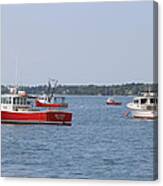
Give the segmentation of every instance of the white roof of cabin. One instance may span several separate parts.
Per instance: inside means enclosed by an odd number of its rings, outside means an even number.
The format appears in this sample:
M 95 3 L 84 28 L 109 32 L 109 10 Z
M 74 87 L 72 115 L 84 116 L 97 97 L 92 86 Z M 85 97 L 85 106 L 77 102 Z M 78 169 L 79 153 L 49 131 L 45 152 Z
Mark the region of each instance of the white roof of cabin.
M 27 98 L 27 96 L 23 96 L 18 94 L 4 94 L 0 96 L 3 97 L 13 97 L 11 98 L 16 97 L 23 98 Z

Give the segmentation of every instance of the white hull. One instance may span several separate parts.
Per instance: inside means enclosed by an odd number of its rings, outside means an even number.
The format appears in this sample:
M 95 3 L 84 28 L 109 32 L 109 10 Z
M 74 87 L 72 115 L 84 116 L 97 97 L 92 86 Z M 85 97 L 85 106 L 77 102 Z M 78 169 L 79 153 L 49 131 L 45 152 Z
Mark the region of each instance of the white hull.
M 141 110 L 143 111 L 139 110 L 131 110 L 132 116 L 132 117 L 139 118 L 154 119 L 158 117 L 157 111 L 147 111 Z
M 133 103 L 129 103 L 128 105 L 127 103 L 127 107 L 130 109 L 132 116 L 133 117 L 138 118 L 153 119 L 157 118 L 158 117 L 158 113 L 156 108 L 155 106 L 155 110 L 153 106 L 152 108 L 153 105 L 147 106 L 149 105 L 138 105 Z
M 127 106 L 130 110 L 132 114 L 132 117 L 138 118 L 151 119 L 156 119 L 158 117 L 157 106 L 158 101 L 157 98 L 157 94 L 156 94 L 153 92 L 147 92 L 143 94 L 143 95 L 135 97 L 133 100 L 133 102 L 127 104 Z

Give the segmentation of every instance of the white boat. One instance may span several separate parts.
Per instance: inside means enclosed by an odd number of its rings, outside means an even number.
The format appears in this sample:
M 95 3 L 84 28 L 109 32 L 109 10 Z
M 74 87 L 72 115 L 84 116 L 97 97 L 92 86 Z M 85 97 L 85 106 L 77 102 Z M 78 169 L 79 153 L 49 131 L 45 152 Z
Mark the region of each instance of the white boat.
M 133 99 L 133 102 L 127 104 L 127 106 L 131 111 L 132 117 L 137 118 L 154 119 L 156 119 L 158 116 L 158 101 L 157 94 L 153 92 L 146 92 L 142 93 L 138 96 Z

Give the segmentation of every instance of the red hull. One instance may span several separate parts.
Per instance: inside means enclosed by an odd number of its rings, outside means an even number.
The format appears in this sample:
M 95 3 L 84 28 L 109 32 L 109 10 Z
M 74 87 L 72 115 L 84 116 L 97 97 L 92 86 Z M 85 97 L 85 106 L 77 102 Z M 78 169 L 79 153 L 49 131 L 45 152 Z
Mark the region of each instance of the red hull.
M 108 106 L 109 105 L 117 106 L 123 104 L 119 102 L 107 102 Z
M 72 117 L 72 113 L 57 111 L 44 111 L 36 112 L 38 111 L 28 112 L 15 112 L 1 111 L 1 120 L 2 124 L 38 124 L 60 125 L 71 125 Z
M 65 103 L 48 103 L 50 104 L 46 103 L 42 103 L 37 100 L 36 103 L 36 107 L 49 107 L 47 108 L 51 107 L 56 108 L 62 107 L 66 107 L 69 106 Z

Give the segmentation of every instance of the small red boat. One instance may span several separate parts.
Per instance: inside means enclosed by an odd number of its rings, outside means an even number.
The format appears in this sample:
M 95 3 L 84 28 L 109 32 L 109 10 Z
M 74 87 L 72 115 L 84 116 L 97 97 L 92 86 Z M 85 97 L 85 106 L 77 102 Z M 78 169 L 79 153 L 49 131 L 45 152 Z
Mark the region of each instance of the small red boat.
M 114 100 L 109 98 L 108 100 L 107 98 L 106 104 L 116 106 L 118 106 L 122 104 L 121 102 L 118 102 Z
M 71 125 L 72 119 L 72 113 L 63 111 L 51 110 L 44 110 L 42 111 L 32 107 L 31 101 L 28 96 L 28 95 L 21 91 L 17 93 L 11 94 L 2 95 L 1 98 L 1 123 L 4 124 L 41 124 L 46 125 L 44 124 L 53 125 Z
M 48 108 L 46 107 L 55 108 L 64 107 L 68 107 L 68 102 L 67 104 L 64 100 L 66 99 L 63 97 L 54 97 L 53 101 L 49 100 L 51 101 L 48 101 L 48 98 L 41 98 L 37 99 L 35 103 L 36 105 L 36 107 L 43 107 Z
M 46 92 L 45 95 L 41 96 L 37 98 L 35 103 L 36 107 L 52 108 L 68 107 L 68 103 L 65 102 L 65 97 L 61 96 L 56 96 L 54 95 L 57 88 L 57 86 L 58 80 L 53 79 L 49 79 L 48 83 L 48 87 Z M 52 87 L 52 83 L 54 84 Z

